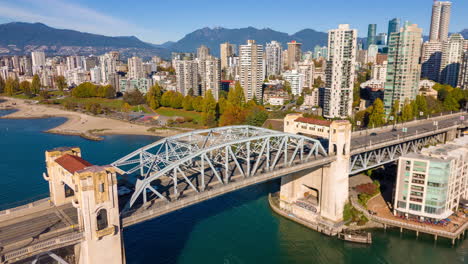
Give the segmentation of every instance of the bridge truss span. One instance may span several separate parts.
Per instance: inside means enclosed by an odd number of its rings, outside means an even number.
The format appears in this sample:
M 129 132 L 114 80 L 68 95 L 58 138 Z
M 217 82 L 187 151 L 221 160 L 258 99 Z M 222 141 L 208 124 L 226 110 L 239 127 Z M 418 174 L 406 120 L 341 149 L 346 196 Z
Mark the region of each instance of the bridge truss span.
M 369 150 L 361 149 L 352 151 L 350 162 L 350 175 L 356 174 L 368 170 L 397 160 L 401 156 L 412 152 L 416 153 L 425 147 L 444 142 L 444 134 L 434 134 L 405 141 L 397 142 L 393 144 L 388 144 L 385 146 L 375 146 L 368 149 Z
M 151 200 L 173 201 L 190 194 L 194 194 L 248 178 L 280 168 L 289 167 L 301 163 L 328 156 L 326 151 L 318 140 L 299 135 L 291 134 L 250 126 L 228 126 L 191 132 L 166 138 L 139 149 L 113 163 L 123 174 L 136 176 L 135 189 L 129 202 L 130 208 L 138 202 L 145 204 Z

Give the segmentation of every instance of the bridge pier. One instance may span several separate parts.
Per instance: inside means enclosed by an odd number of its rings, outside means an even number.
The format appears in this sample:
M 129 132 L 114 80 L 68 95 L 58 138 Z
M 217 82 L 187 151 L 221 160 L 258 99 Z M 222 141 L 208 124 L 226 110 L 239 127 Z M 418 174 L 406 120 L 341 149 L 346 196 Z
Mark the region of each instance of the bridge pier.
M 111 166 L 94 166 L 81 158 L 81 152 L 79 148 L 59 148 L 46 152 L 47 171 L 49 176 L 44 176 L 49 182 L 52 202 L 56 205 L 72 203 L 78 213 L 78 225 L 84 237 L 83 241 L 75 247 L 75 256 L 79 264 L 104 263 L 125 263 L 122 245 L 117 186 L 116 169 Z
M 284 177 L 281 179 L 280 202 L 280 208 L 306 220 L 313 222 L 318 221 L 317 217 L 336 223 L 343 221 L 343 214 L 344 206 L 348 199 L 348 193 L 349 179 L 348 179 L 350 159 L 351 129 L 351 124 L 345 120 L 333 121 L 330 126 L 329 145 L 328 151 L 330 156 L 335 156 L 336 160 L 332 162 L 327 166 L 315 169 L 311 171 L 294 173 Z M 316 206 L 313 202 L 316 201 Z

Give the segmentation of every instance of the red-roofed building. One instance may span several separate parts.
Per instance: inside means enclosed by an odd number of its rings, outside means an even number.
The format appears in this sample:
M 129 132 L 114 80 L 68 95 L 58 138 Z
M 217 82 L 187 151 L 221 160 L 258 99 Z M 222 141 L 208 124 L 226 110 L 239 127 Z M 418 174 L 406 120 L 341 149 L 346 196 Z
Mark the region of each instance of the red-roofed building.
M 284 119 L 284 132 L 304 135 L 316 138 L 324 138 L 329 139 L 330 126 L 332 122 L 327 120 L 323 120 L 312 118 L 307 118 L 302 116 L 302 114 L 288 114 Z
M 64 154 L 64 155 L 56 159 L 55 162 L 64 168 L 64 169 L 73 174 L 77 171 L 83 170 L 87 167 L 93 166 L 92 164 L 77 156 L 68 154 Z

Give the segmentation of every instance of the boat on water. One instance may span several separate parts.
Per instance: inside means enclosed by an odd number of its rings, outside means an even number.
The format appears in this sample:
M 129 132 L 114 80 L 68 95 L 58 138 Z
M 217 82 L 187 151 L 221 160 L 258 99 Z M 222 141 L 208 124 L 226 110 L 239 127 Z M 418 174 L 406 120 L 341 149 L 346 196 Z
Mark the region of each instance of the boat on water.
M 370 232 L 347 231 L 346 231 L 343 232 L 338 234 L 338 238 L 342 240 L 352 242 L 366 244 L 371 244 L 372 242 L 372 236 Z

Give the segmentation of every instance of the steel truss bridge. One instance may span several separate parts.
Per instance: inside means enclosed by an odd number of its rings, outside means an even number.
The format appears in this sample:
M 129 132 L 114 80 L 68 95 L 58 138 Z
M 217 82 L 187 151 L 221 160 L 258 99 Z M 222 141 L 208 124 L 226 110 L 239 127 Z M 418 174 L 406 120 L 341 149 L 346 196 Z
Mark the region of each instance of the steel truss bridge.
M 205 192 L 217 187 L 244 180 L 283 168 L 291 167 L 328 157 L 326 150 L 318 140 L 299 135 L 290 134 L 251 126 L 230 126 L 218 128 L 195 131 L 166 138 L 139 149 L 111 164 L 120 169 L 124 174 L 136 177 L 135 190 L 129 202 L 129 206 L 133 206 L 138 201 L 145 204 L 151 199 L 158 198 L 165 201 L 173 201 L 183 196 Z

